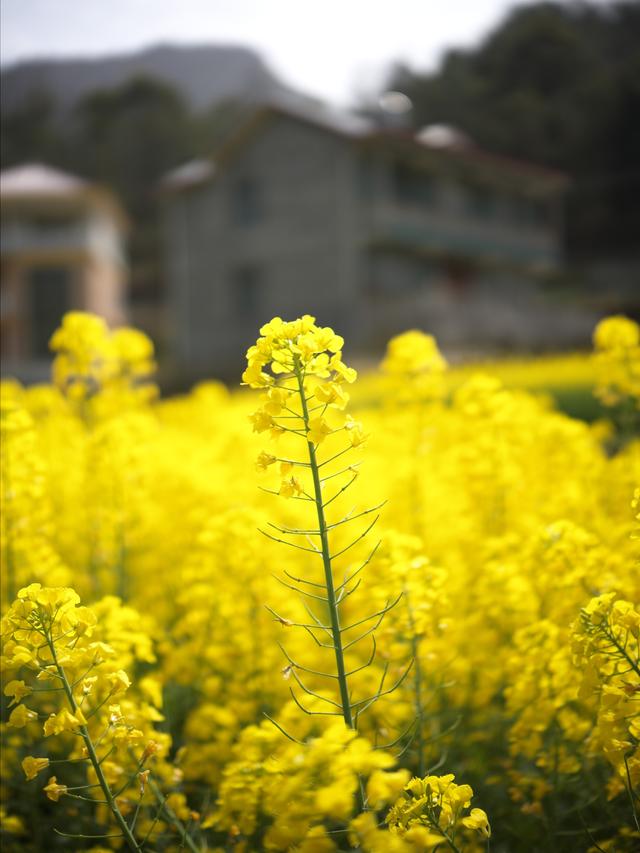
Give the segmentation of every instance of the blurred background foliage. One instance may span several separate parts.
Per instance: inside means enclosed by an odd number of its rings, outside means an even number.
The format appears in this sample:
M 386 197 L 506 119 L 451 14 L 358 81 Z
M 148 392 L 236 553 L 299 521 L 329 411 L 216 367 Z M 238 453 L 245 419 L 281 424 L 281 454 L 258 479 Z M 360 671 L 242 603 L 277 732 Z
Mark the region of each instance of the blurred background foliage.
M 569 173 L 573 179 L 566 224 L 569 251 L 582 254 L 592 249 L 631 250 L 637 241 L 640 218 L 639 192 L 640 182 L 640 4 L 633 2 L 617 2 L 598 5 L 591 3 L 570 4 L 538 3 L 515 10 L 484 42 L 470 50 L 448 50 L 436 72 L 422 75 L 400 65 L 393 71 L 390 86 L 406 93 L 413 102 L 413 118 L 416 128 L 438 120 L 461 127 L 481 148 L 554 167 Z

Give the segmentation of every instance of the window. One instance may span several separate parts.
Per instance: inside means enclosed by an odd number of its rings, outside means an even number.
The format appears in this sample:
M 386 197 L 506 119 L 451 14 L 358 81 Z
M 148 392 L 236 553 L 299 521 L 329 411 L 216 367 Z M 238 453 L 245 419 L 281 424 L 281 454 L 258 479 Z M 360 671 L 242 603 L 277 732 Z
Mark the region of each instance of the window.
M 531 217 L 533 224 L 539 227 L 546 227 L 550 225 L 551 219 L 551 211 L 548 202 L 541 200 L 535 200 L 531 202 Z
M 50 358 L 49 339 L 60 323 L 63 314 L 71 308 L 71 272 L 68 268 L 60 267 L 42 267 L 31 270 L 29 274 L 30 339 L 32 356 L 36 358 Z
M 514 196 L 512 200 L 512 209 L 514 218 L 520 223 L 524 225 L 543 227 L 548 226 L 550 222 L 550 206 L 545 200 L 535 199 L 524 196 Z
M 82 220 L 78 215 L 70 214 L 66 215 L 62 214 L 52 214 L 46 215 L 34 216 L 29 219 L 29 225 L 39 230 L 47 230 L 69 228 L 73 228 L 81 224 Z
M 370 157 L 366 156 L 362 156 L 358 161 L 356 175 L 358 197 L 365 202 L 369 202 L 374 198 L 375 192 L 375 172 L 374 163 Z
M 261 306 L 261 294 L 263 283 L 263 274 L 260 268 L 256 266 L 247 266 L 236 269 L 232 275 L 232 300 L 233 312 L 236 318 L 243 320 L 253 321 L 260 312 Z
M 393 174 L 394 195 L 397 201 L 402 204 L 419 206 L 431 204 L 435 198 L 435 185 L 433 177 L 427 173 L 404 163 L 398 162 L 394 165 Z
M 430 259 L 390 252 L 380 252 L 370 256 L 368 273 L 370 291 L 377 295 L 387 297 L 396 297 L 421 291 L 429 287 L 438 276 L 438 268 Z
M 497 208 L 497 199 L 494 193 L 487 187 L 477 185 L 467 187 L 466 191 L 467 195 L 467 204 L 469 212 L 473 215 L 482 218 L 495 216 Z
M 244 176 L 238 179 L 231 188 L 231 217 L 234 224 L 240 226 L 249 226 L 255 224 L 264 218 L 264 210 L 263 197 L 260 184 L 256 179 Z

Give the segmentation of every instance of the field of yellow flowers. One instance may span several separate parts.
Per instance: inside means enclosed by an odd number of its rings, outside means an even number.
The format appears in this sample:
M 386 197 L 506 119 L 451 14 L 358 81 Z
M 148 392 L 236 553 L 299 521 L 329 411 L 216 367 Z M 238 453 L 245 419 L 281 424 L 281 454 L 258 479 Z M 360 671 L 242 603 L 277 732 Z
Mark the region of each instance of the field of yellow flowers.
M 593 355 L 533 367 L 533 391 L 518 388 L 519 369 L 450 372 L 432 337 L 414 330 L 391 340 L 380 371 L 361 380 L 343 358 L 343 339 L 310 317 L 267 323 L 248 352 L 242 391 L 204 382 L 187 395 L 159 401 L 153 382 L 153 346 L 132 328 L 110 332 L 98 317 L 68 314 L 50 342 L 54 354 L 52 384 L 25 389 L 10 381 L 2 387 L 2 849 L 8 853 L 140 851 L 361 851 L 365 853 L 587 851 L 626 853 L 640 849 L 640 561 L 640 328 L 627 318 L 611 317 L 596 327 Z M 611 417 L 591 424 L 566 416 L 534 388 L 554 384 L 563 371 L 589 380 Z

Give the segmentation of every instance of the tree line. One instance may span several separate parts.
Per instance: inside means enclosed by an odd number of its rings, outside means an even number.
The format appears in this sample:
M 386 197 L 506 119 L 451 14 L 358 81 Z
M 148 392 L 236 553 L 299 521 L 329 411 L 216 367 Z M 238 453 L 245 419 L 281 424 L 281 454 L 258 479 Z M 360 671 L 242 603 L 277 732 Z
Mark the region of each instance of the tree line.
M 471 50 L 449 49 L 434 73 L 419 73 L 403 65 L 395 66 L 386 87 L 404 92 L 413 102 L 412 120 L 416 129 L 435 122 L 457 126 L 485 149 L 564 170 L 573 181 L 567 199 L 566 237 L 569 257 L 584 257 L 595 251 L 599 254 L 637 252 L 640 227 L 640 4 L 637 0 L 602 3 L 536 3 L 513 10 L 487 38 Z

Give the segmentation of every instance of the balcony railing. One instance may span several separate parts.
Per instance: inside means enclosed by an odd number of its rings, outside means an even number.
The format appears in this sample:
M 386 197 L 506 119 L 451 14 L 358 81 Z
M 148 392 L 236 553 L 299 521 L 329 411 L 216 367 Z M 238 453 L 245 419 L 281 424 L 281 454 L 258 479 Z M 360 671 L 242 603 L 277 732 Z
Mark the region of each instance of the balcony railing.
M 91 232 L 88 224 L 83 222 L 66 225 L 41 226 L 19 223 L 4 223 L 0 230 L 0 250 L 4 256 L 19 254 L 69 253 L 85 252 L 89 250 L 91 239 Z
M 391 204 L 374 206 L 369 223 L 369 238 L 372 243 L 427 253 L 446 253 L 463 255 L 474 259 L 553 267 L 559 263 L 559 241 L 552 228 L 491 218 L 482 219 L 476 216 L 421 210 L 415 211 Z

